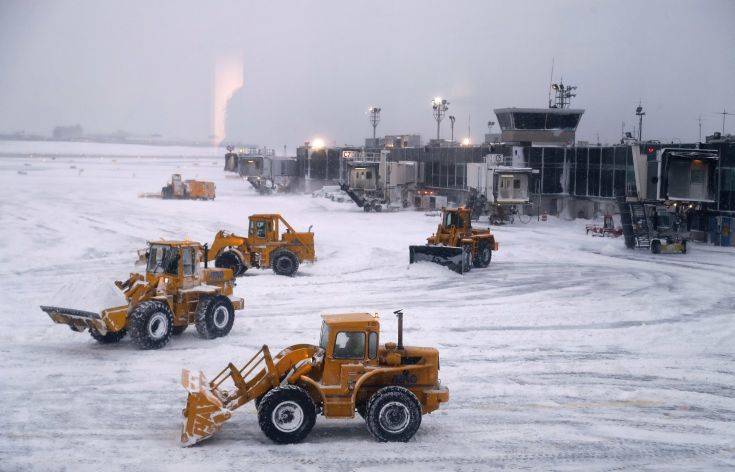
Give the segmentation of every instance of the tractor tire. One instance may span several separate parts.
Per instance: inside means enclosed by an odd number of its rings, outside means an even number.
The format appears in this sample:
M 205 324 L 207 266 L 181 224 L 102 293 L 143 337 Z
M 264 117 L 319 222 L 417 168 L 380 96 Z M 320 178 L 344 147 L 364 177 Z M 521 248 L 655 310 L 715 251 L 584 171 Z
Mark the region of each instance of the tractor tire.
M 367 405 L 367 418 L 368 430 L 375 439 L 381 442 L 406 442 L 410 440 L 419 428 L 421 423 L 421 406 L 415 395 L 409 390 L 403 387 L 395 386 L 383 387 L 373 395 Z
M 471 246 L 467 245 L 462 246 L 462 273 L 469 272 L 472 267 L 472 253 Z
M 356 412 L 359 414 L 362 419 L 367 420 L 367 404 L 366 402 L 356 403 L 355 408 Z
M 382 206 L 379 202 L 375 201 L 372 206 L 374 212 L 382 212 Z
M 198 333 L 203 339 L 212 339 L 225 336 L 231 331 L 234 321 L 234 310 L 232 304 L 228 298 L 221 295 L 213 297 L 205 297 L 201 298 L 197 306 L 195 327 Z
M 179 326 L 173 326 L 172 331 L 172 335 L 176 336 L 180 335 L 187 329 L 188 325 L 183 325 Z
M 274 442 L 280 444 L 298 443 L 306 437 L 314 426 L 316 417 L 316 407 L 306 390 L 296 385 L 285 385 L 271 390 L 263 396 L 258 408 L 258 419 L 259 425 L 264 434 Z
M 282 249 L 275 252 L 271 257 L 271 267 L 274 272 L 279 275 L 292 276 L 297 272 L 299 265 L 299 261 L 296 255 L 292 252 L 286 249 Z
M 478 246 L 477 252 L 473 259 L 473 266 L 480 268 L 485 268 L 490 264 L 492 256 L 492 251 L 488 242 L 481 242 Z
M 682 254 L 686 254 L 687 252 L 687 240 L 683 240 L 681 244 L 682 244 Z
M 139 349 L 159 349 L 165 346 L 169 341 L 171 337 L 173 325 L 173 316 L 167 304 L 161 301 L 155 300 L 151 300 L 140 303 L 136 306 L 129 315 L 128 322 L 129 330 L 132 341 Z
M 90 328 L 89 330 L 91 337 L 101 344 L 111 344 L 116 343 L 120 341 L 124 338 L 128 331 L 124 328 L 122 330 L 115 332 L 108 332 L 103 335 L 93 328 Z
M 232 270 L 234 278 L 240 276 L 247 271 L 247 266 L 243 262 L 240 256 L 236 252 L 227 250 L 229 251 L 224 251 L 217 256 L 215 260 L 215 268 L 223 268 Z
M 661 245 L 660 241 L 656 240 L 655 240 L 651 242 L 650 250 L 651 249 L 652 254 L 660 254 L 661 252 Z

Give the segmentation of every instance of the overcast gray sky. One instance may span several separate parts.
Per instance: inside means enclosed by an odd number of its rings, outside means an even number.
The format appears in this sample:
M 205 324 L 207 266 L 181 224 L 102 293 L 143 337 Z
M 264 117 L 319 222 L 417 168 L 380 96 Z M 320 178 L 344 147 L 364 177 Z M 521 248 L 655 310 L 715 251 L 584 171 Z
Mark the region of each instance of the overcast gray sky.
M 706 131 L 720 128 L 720 117 L 712 113 L 727 108 L 735 112 L 735 1 L 380 1 L 72 1 L 0 1 L 0 132 L 21 130 L 49 134 L 54 125 L 79 123 L 89 132 L 127 131 L 201 140 L 211 135 L 214 65 L 221 55 L 242 57 L 244 85 L 231 100 L 227 125 L 228 138 L 254 143 L 291 147 L 315 136 L 339 143 L 360 143 L 371 132 L 365 111 L 372 104 L 383 108 L 379 133 L 419 132 L 427 140 L 435 131 L 429 100 L 438 94 L 450 100 L 450 113 L 457 116 L 456 136 L 465 136 L 470 113 L 473 141 L 480 141 L 495 106 L 546 106 L 551 61 L 555 60 L 555 75 L 580 87 L 573 106 L 586 109 L 577 137 L 585 139 L 617 140 L 622 120 L 632 127 L 634 107 L 641 98 L 646 109 L 645 137 L 664 139 L 697 139 L 697 117 L 702 114 Z M 728 131 L 735 131 L 735 116 L 730 118 Z

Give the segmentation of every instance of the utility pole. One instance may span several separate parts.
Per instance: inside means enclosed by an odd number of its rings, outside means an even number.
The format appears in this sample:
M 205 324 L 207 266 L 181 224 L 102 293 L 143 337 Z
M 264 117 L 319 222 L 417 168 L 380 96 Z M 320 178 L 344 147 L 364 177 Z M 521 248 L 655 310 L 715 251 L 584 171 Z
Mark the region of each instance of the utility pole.
M 471 143 L 471 113 L 468 113 L 468 133 L 467 138 Z
M 721 134 L 724 138 L 725 134 L 725 124 L 726 116 L 731 115 L 731 116 L 735 116 L 735 114 L 727 112 L 723 107 L 723 111 L 716 113 L 722 115 L 722 130 Z
M 699 134 L 699 141 L 697 142 L 701 143 L 702 141 L 702 118 L 701 113 L 698 118 Z
M 435 97 L 432 101 L 433 116 L 437 123 L 437 141 L 441 140 L 440 139 L 440 124 L 445 115 L 445 114 L 448 109 L 449 102 L 447 100 L 440 97 Z
M 635 115 L 639 117 L 638 136 L 638 141 L 642 143 L 642 127 L 643 117 L 646 113 L 643 110 L 641 102 L 639 100 L 639 103 L 637 107 L 636 106 L 636 111 Z
M 450 139 L 453 144 L 454 141 L 454 128 L 456 117 L 452 115 L 450 115 L 449 118 L 450 121 L 451 137 Z
M 380 121 L 380 116 L 381 108 L 377 107 L 370 106 L 368 109 L 369 120 L 372 126 L 373 130 L 373 136 L 372 134 L 373 141 L 373 145 L 377 148 L 376 135 L 376 130 L 377 126 Z

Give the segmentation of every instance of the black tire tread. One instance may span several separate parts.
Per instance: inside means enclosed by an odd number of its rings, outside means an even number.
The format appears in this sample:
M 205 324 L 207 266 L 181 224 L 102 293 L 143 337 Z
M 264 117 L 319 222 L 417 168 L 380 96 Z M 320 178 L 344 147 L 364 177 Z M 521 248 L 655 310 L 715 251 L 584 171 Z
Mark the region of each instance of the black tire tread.
M 279 275 L 289 276 L 293 276 L 298 270 L 299 266 L 299 260 L 297 256 L 291 251 L 287 249 L 279 249 L 274 252 L 271 256 L 271 267 L 274 272 Z M 277 261 L 282 257 L 287 257 L 291 259 L 293 266 L 293 270 L 290 272 L 284 272 L 278 269 Z
M 173 316 L 167 304 L 158 300 L 149 300 L 140 303 L 133 309 L 128 318 L 128 326 L 131 339 L 138 348 L 147 350 L 152 349 L 159 349 L 165 346 L 169 341 L 171 337 L 171 330 L 173 326 Z M 160 340 L 152 340 L 146 334 L 146 323 L 149 315 L 158 310 L 164 311 L 167 315 L 169 323 L 169 334 Z
M 258 407 L 258 422 L 261 429 L 266 436 L 274 442 L 280 444 L 286 444 L 297 443 L 303 440 L 309 433 L 315 424 L 316 416 L 316 406 L 306 390 L 296 385 L 287 385 L 274 388 L 267 392 L 260 400 Z M 270 412 L 276 405 L 282 401 L 283 397 L 290 397 L 289 400 L 299 403 L 305 415 L 304 423 L 300 429 L 293 433 L 285 433 L 280 431 L 273 426 L 270 420 Z
M 230 332 L 234 323 L 234 311 L 231 303 L 228 298 L 221 295 L 201 297 L 197 306 L 195 327 L 200 337 L 204 339 L 213 339 L 225 336 Z M 212 319 L 213 313 L 216 308 L 220 304 L 224 304 L 227 306 L 230 316 L 229 324 L 224 328 L 220 329 L 215 326 Z
M 389 386 L 378 390 L 370 399 L 367 405 L 367 417 L 366 421 L 368 430 L 373 437 L 380 442 L 408 442 L 414 435 L 419 428 L 421 423 L 421 404 L 413 393 L 409 390 L 403 387 L 397 386 Z M 413 424 L 409 424 L 406 430 L 398 434 L 392 434 L 383 431 L 378 422 L 376 405 L 385 398 L 396 400 L 405 401 L 413 404 L 412 419 Z

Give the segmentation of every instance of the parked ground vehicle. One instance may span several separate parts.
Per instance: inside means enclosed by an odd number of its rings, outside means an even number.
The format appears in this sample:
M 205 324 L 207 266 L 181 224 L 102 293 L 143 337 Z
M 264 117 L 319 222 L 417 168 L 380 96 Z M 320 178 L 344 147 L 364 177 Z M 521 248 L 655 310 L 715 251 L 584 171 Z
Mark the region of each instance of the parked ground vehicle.
M 236 409 L 255 399 L 258 414 L 258 423 L 264 434 L 276 443 L 295 443 L 304 440 L 314 425 L 317 413 L 321 412 L 326 418 L 353 418 L 356 411 L 366 420 L 368 431 L 379 441 L 408 441 L 419 428 L 422 416 L 435 410 L 449 398 L 448 388 L 441 386 L 438 378 L 439 354 L 435 348 L 403 346 L 402 313 L 398 310 L 398 341 L 379 345 L 380 325 L 377 315 L 362 313 L 335 315 L 324 315 L 319 345 L 301 344 L 290 346 L 273 357 L 266 345 L 240 368 L 230 362 L 212 381 L 207 381 L 203 373 L 182 372 L 182 383 L 188 392 L 187 404 L 183 412 L 185 419 L 181 439 L 183 445 L 192 445 L 215 434 Z
M 214 260 L 216 267 L 231 269 L 235 276 L 239 276 L 245 273 L 250 267 L 263 268 L 271 267 L 276 274 L 291 276 L 297 271 L 300 264 L 304 262 L 312 262 L 316 260 L 314 245 L 314 235 L 311 231 L 311 226 L 307 232 L 296 232 L 286 220 L 279 214 L 257 214 L 249 216 L 249 228 L 247 237 L 234 234 L 224 231 L 219 231 L 209 249 L 209 260 Z M 279 228 L 279 223 L 283 223 L 286 231 L 281 234 Z
M 170 182 L 162 188 L 160 197 L 164 199 L 183 199 L 206 200 L 213 200 L 215 197 L 215 183 L 207 181 L 189 180 L 182 181 L 181 174 L 173 174 Z
M 91 336 L 100 343 L 117 343 L 129 332 L 134 344 L 143 349 L 159 349 L 167 344 L 171 336 L 181 334 L 189 324 L 194 324 L 200 336 L 209 339 L 227 335 L 233 326 L 235 311 L 244 308 L 244 299 L 232 295 L 235 281 L 231 270 L 214 268 L 201 267 L 201 262 L 206 260 L 206 247 L 192 241 L 155 241 L 148 244 L 147 267 L 145 274 L 131 273 L 127 281 L 116 281 L 115 285 L 123 292 L 128 304 L 104 309 L 100 313 L 50 306 L 40 306 L 54 322 L 69 325 L 72 330 L 80 332 L 89 329 Z
M 618 197 L 618 203 L 621 215 L 622 229 L 626 245 L 629 249 L 638 248 L 648 248 L 653 254 L 666 253 L 679 253 L 683 254 L 687 252 L 688 233 L 684 227 L 683 217 L 676 205 L 669 207 L 656 201 L 634 200 L 629 200 L 624 197 Z
M 607 237 L 620 237 L 623 233 L 622 227 L 615 228 L 614 224 L 613 215 L 609 214 L 605 214 L 603 218 L 603 225 L 595 224 L 590 224 L 585 226 L 586 234 L 592 234 L 592 236 Z
M 450 209 L 442 208 L 441 221 L 436 232 L 427 239 L 427 245 L 419 246 L 409 246 L 410 258 L 410 263 L 421 261 L 430 261 L 447 267 L 456 272 L 461 273 L 467 272 L 473 267 L 485 268 L 491 263 L 492 251 L 497 251 L 499 247 L 492 232 L 488 229 L 474 229 L 471 225 L 470 210 L 466 208 Z

